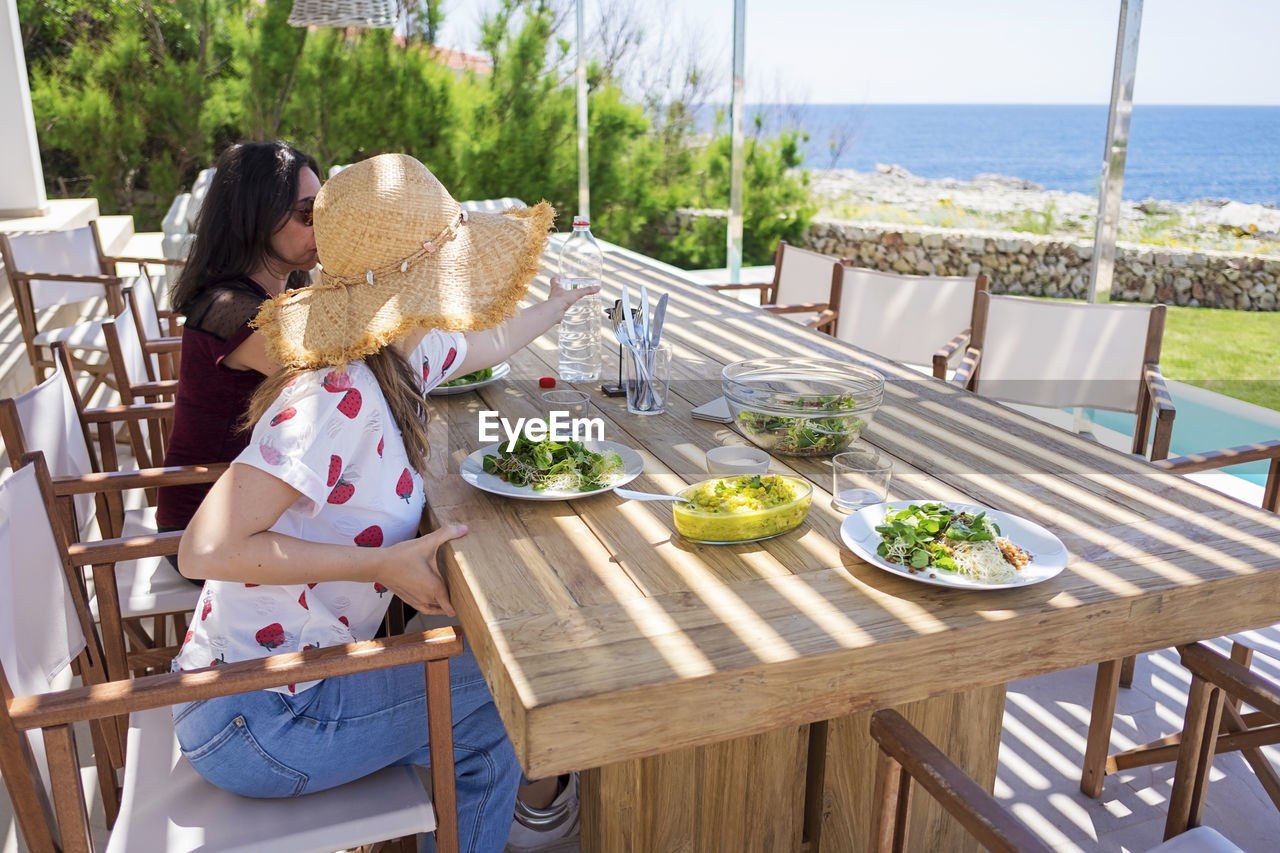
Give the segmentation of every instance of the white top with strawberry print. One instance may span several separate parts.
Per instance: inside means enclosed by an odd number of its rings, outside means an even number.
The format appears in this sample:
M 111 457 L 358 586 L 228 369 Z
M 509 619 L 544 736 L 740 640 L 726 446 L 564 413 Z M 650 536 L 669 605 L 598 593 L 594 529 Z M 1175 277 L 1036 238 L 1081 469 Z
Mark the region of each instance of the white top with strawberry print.
M 353 362 L 344 369 L 326 368 L 302 374 L 289 384 L 254 429 L 250 444 L 233 462 L 250 465 L 282 480 L 302 494 L 270 530 L 311 542 L 380 548 L 415 537 L 425 501 L 422 479 L 407 458 L 400 432 L 371 371 L 363 362 Z M 306 583 L 281 586 L 208 580 L 205 584 L 176 665 L 184 670 L 373 638 L 384 616 L 392 594 L 380 584 L 351 582 Z M 465 356 L 465 339 L 460 334 L 431 331 L 416 351 L 410 364 L 422 365 L 424 393 L 448 378 Z M 280 692 L 301 692 L 317 681 L 276 688 Z

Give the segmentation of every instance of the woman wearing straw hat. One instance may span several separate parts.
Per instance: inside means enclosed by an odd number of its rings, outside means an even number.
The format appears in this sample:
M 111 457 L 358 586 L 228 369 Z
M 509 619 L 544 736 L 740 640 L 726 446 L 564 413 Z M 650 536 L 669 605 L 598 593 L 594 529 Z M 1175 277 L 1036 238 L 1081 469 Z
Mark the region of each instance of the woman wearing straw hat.
M 534 274 L 554 213 L 546 202 L 524 210 L 466 215 L 437 179 L 413 157 L 383 154 L 340 172 L 321 189 L 315 200 L 314 229 L 323 274 L 320 283 L 269 300 L 255 321 L 272 357 L 286 368 L 266 381 L 250 402 L 251 442 L 212 489 L 186 530 L 179 555 L 183 573 L 208 578 L 176 666 L 184 669 L 372 638 L 394 592 L 419 611 L 455 613 L 435 560 L 438 546 L 467 532 L 457 524 L 414 539 L 425 501 L 420 473 L 429 455 L 422 394 L 448 377 L 497 363 L 550 327 L 577 298 L 594 289 L 562 291 L 554 280 L 548 300 L 511 316 Z M 175 727 L 184 752 L 201 774 L 220 787 L 248 796 L 288 796 L 331 787 L 393 764 L 426 763 L 427 732 L 421 667 L 408 666 L 174 707 Z M 508 836 L 520 767 L 470 650 L 450 665 L 460 834 L 463 850 L 500 851 Z M 219 738 L 238 717 L 253 738 Z

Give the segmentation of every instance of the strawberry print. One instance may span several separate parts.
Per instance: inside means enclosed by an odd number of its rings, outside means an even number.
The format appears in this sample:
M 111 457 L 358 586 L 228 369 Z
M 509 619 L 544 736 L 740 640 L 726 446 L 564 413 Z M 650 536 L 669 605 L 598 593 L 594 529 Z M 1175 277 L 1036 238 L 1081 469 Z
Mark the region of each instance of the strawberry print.
M 336 393 L 346 391 L 353 388 L 352 382 L 349 375 L 344 372 L 332 371 L 323 377 L 322 382 L 322 386 L 327 392 Z
M 298 599 L 298 604 L 304 608 L 310 610 L 306 600 L 306 591 L 304 590 L 300 595 Z
M 317 583 L 312 582 L 314 583 L 308 583 L 307 586 L 310 589 L 314 589 L 317 584 Z
M 280 466 L 284 460 L 283 454 L 277 449 L 267 444 L 263 443 L 258 445 L 259 451 L 265 462 L 273 466 Z
M 345 616 L 339 616 L 338 619 L 341 623 L 349 629 L 350 627 L 348 618 Z
M 422 376 L 424 381 L 429 381 L 430 377 L 430 361 L 428 358 L 424 358 L 422 364 Z
M 380 599 L 386 592 L 390 591 L 386 587 L 379 583 L 374 582 L 374 588 L 375 592 L 379 595 Z
M 296 407 L 291 406 L 284 409 L 272 418 L 269 425 L 271 426 L 275 426 L 294 417 L 297 413 Z
M 258 584 L 250 583 L 246 583 L 244 584 L 245 588 L 251 588 L 261 586 Z
M 283 644 L 285 639 L 283 626 L 278 623 L 273 623 L 262 628 L 256 632 L 255 637 L 256 641 L 261 645 L 270 650 L 278 647 Z
M 385 437 L 381 437 L 377 446 L 377 453 L 380 458 L 383 456 L 383 452 L 385 443 Z
M 408 504 L 413 491 L 413 484 L 411 475 L 408 468 L 404 468 L 397 482 L 395 489 L 397 496 L 402 499 Z
M 340 477 L 327 499 L 328 504 L 345 504 L 355 493 L 354 485 Z
M 184 638 L 184 645 L 192 640 L 194 636 L 194 631 L 188 630 Z
M 359 390 L 353 388 L 345 393 L 343 397 L 339 402 L 337 406 L 338 411 L 350 419 L 354 419 L 361 409 L 362 398 Z
M 452 365 L 456 359 L 457 353 L 456 347 L 450 347 L 441 367 L 441 373 L 444 374 Z
M 337 482 L 340 476 L 342 467 L 342 459 L 337 455 L 331 455 L 329 463 L 327 483 L 327 487 L 333 487 Z
M 296 692 L 296 685 L 292 683 L 285 685 L 291 695 Z
M 201 621 L 206 621 L 211 612 L 213 606 L 210 598 L 206 598 L 203 604 L 201 615 Z
M 208 666 L 216 666 L 221 665 L 226 663 L 225 656 L 226 655 L 220 654 L 217 660 L 212 660 Z
M 384 535 L 380 526 L 373 525 L 368 527 L 355 536 L 353 541 L 357 546 L 366 547 L 381 547 L 384 540 Z

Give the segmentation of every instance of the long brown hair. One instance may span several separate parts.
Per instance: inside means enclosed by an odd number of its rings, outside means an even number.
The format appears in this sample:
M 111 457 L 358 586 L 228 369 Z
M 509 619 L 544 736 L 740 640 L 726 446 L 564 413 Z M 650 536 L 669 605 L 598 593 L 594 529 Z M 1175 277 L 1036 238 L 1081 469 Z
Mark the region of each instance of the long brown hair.
M 185 264 L 171 289 L 170 302 L 180 313 L 186 314 L 194 300 L 210 286 L 243 277 L 264 258 L 285 262 L 271 246 L 271 238 L 281 228 L 295 203 L 301 170 L 308 167 L 319 177 L 319 166 L 313 157 L 281 141 L 237 143 L 224 151 L 216 163 L 216 171 L 197 218 L 193 241 Z M 301 287 L 309 283 L 307 270 L 293 270 L 287 283 L 288 288 Z
M 363 362 L 373 374 L 401 433 L 405 450 L 411 464 L 421 473 L 425 473 L 429 450 L 426 422 L 426 410 L 420 383 L 414 371 L 400 354 L 390 345 L 362 358 Z M 253 394 L 244 418 L 244 429 L 251 429 L 271 407 L 287 384 L 298 376 L 316 368 L 287 367 L 276 372 L 261 383 Z

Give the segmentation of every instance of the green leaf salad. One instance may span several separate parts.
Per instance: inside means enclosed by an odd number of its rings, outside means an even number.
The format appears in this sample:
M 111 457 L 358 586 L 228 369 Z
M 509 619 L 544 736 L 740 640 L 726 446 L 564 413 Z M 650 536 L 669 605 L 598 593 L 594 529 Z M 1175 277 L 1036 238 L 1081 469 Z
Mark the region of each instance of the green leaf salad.
M 521 433 L 511 450 L 502 445 L 497 455 L 487 454 L 483 457 L 482 468 L 484 472 L 498 476 L 515 486 L 530 486 L 534 491 L 587 492 L 607 488 L 621 481 L 625 473 L 623 461 L 615 451 L 601 454 L 587 449 L 581 442 L 553 440 L 533 441 Z
M 887 561 L 901 564 L 910 571 L 936 570 L 962 574 L 984 583 L 1005 583 L 1016 577 L 1016 572 L 1032 560 L 1027 552 L 1002 537 L 999 526 L 983 512 L 973 513 L 957 510 L 938 503 L 913 504 L 897 512 L 891 507 L 875 530 L 882 536 L 876 553 Z
M 738 414 L 738 421 L 744 431 L 754 439 L 763 439 L 778 451 L 795 455 L 822 455 L 836 452 L 849 444 L 867 423 L 864 419 L 851 411 L 860 407 L 853 395 L 824 395 L 816 400 L 795 400 L 790 404 L 798 410 L 795 416 L 744 409 Z
M 489 379 L 493 374 L 493 367 L 486 367 L 440 384 L 440 387 L 454 387 L 472 384 Z

